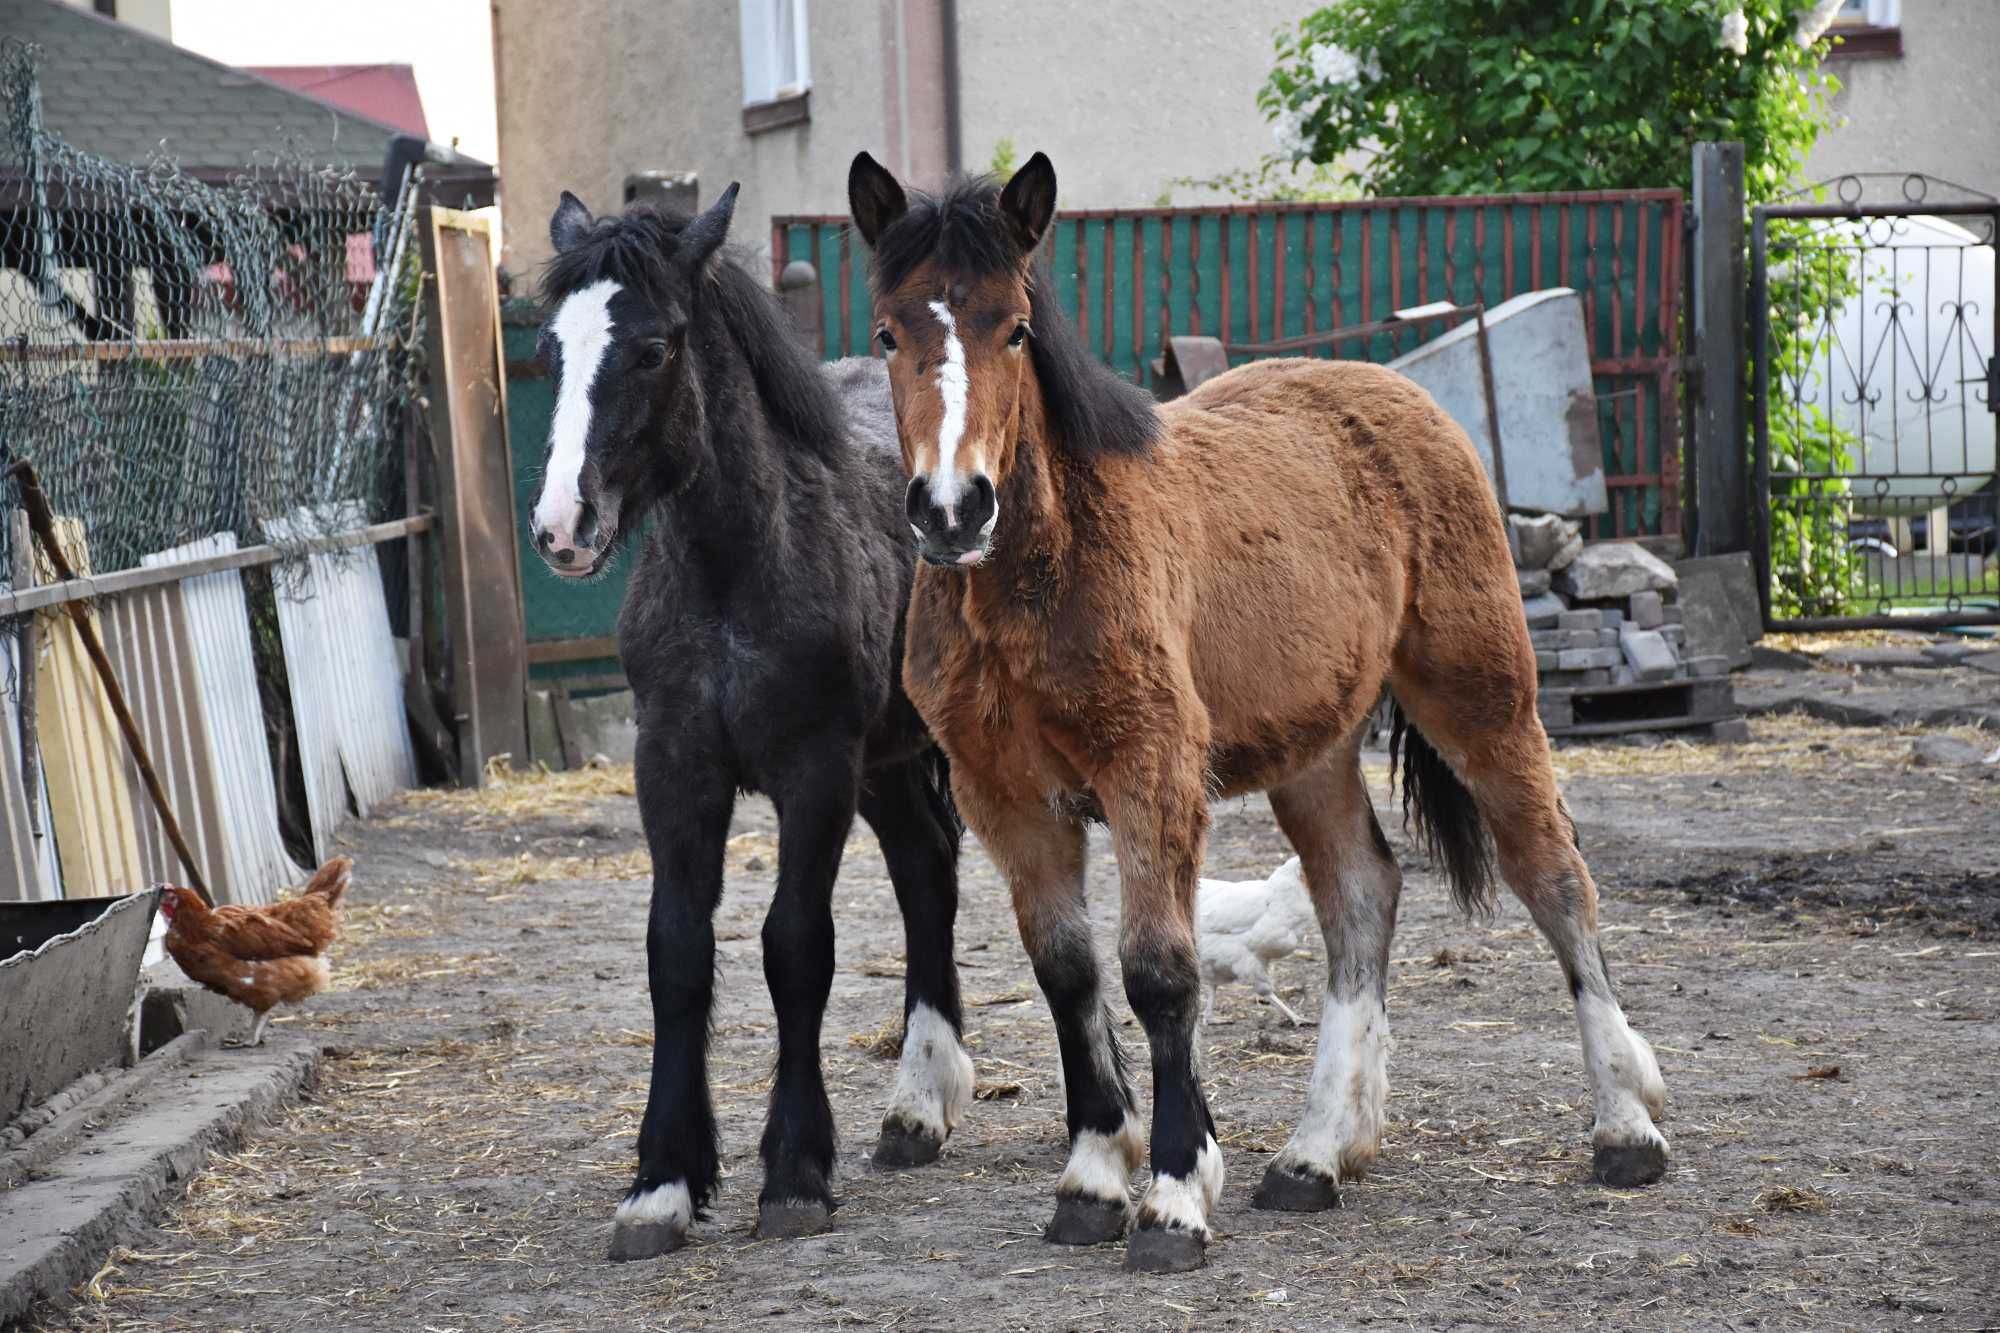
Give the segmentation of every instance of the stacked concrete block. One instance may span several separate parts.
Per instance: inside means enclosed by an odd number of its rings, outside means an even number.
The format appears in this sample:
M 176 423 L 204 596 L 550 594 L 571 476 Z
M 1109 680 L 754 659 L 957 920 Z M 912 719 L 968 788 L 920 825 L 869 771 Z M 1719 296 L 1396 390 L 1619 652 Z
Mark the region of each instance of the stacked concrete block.
M 1609 542 L 1586 546 L 1576 524 L 1555 515 L 1509 516 L 1510 542 L 1536 659 L 1545 723 L 1553 731 L 1614 729 L 1602 716 L 1630 717 L 1632 731 L 1645 729 L 1650 718 L 1647 691 L 1659 694 L 1658 707 L 1671 725 L 1687 725 L 1692 699 L 1699 694 L 1700 712 L 1721 718 L 1735 713 L 1724 658 L 1688 655 L 1675 570 L 1636 543 Z M 1592 709 L 1586 696 L 1595 691 L 1628 696 L 1623 706 Z

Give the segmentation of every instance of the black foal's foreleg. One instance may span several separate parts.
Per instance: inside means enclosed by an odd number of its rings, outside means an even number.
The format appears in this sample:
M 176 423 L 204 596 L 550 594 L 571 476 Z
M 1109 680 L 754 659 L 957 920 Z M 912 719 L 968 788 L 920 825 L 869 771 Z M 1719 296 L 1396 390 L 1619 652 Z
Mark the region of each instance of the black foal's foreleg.
M 689 782 L 689 775 L 713 770 L 693 765 L 642 730 L 635 766 L 638 793 L 655 874 L 647 930 L 648 979 L 655 1025 L 651 1084 L 639 1137 L 639 1164 L 635 1181 L 616 1211 L 610 1257 L 615 1260 L 648 1259 L 684 1244 L 688 1227 L 713 1199 L 719 1173 L 716 1127 L 706 1071 L 715 957 L 712 915 L 721 895 L 724 846 L 733 805 L 733 788 Z
M 905 1022 L 898 1076 L 873 1157 L 876 1165 L 888 1169 L 933 1162 L 972 1101 L 974 1070 L 962 1043 L 962 1012 L 953 948 L 953 930 L 957 904 L 958 830 L 941 793 L 934 789 L 927 759 L 870 774 L 860 800 L 860 811 L 878 836 L 901 910 L 906 936 Z
M 855 811 L 858 770 L 858 746 L 843 759 L 799 768 L 800 784 L 777 795 L 780 817 L 778 883 L 763 929 L 764 967 L 779 1026 L 779 1055 L 768 1120 L 760 1150 L 767 1176 L 759 1198 L 759 1237 L 798 1236 L 825 1230 L 835 1205 L 830 1186 L 835 1146 L 834 1124 L 825 1089 L 820 1056 L 820 1035 L 834 968 L 834 930 L 830 898 Z

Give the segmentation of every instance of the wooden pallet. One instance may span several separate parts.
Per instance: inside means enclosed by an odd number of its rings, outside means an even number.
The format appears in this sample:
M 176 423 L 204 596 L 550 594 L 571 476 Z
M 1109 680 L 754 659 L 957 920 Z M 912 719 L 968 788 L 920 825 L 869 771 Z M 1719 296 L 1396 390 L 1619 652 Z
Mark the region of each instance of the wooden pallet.
M 1552 736 L 1605 736 L 1641 731 L 1678 730 L 1708 726 L 1738 717 L 1731 680 L 1726 676 L 1602 686 L 1544 690 L 1537 699 L 1545 730 Z

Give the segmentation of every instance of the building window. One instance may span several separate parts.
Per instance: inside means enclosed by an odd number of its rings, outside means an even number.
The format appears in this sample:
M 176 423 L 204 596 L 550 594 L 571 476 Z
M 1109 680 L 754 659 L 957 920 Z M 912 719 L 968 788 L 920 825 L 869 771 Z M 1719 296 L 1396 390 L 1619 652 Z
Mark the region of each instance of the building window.
M 1844 0 L 1831 25 L 1830 34 L 1841 39 L 1831 47 L 1829 55 L 1836 58 L 1875 58 L 1900 56 L 1902 52 L 1900 21 L 1901 0 Z
M 743 101 L 746 107 L 804 96 L 810 85 L 806 0 L 739 0 L 742 43 Z

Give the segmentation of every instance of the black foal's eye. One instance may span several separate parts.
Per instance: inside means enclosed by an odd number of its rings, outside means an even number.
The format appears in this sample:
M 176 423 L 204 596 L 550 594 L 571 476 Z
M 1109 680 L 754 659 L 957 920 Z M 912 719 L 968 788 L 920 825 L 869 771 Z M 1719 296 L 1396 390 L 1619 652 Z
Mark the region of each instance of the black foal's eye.
M 892 333 L 886 327 L 876 330 L 876 339 L 885 354 L 892 353 L 897 350 L 897 343 Z
M 645 344 L 641 350 L 639 364 L 642 369 L 655 370 L 664 366 L 669 356 L 668 344 L 662 340 L 653 340 Z
M 1011 348 L 1018 348 L 1022 346 L 1031 334 L 1031 327 L 1025 320 L 1016 325 L 1008 340 L 1007 346 Z

